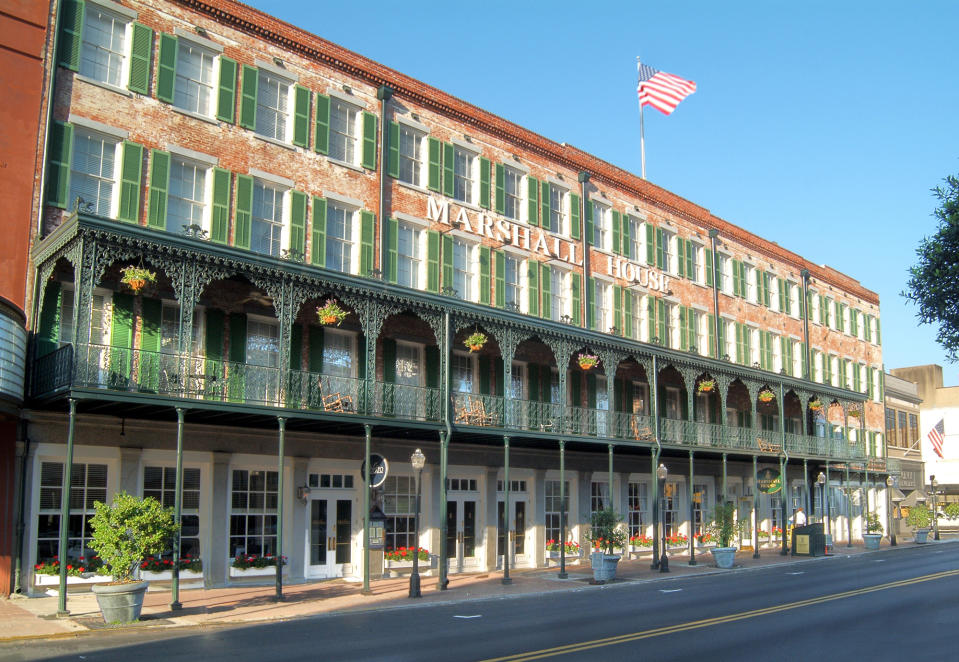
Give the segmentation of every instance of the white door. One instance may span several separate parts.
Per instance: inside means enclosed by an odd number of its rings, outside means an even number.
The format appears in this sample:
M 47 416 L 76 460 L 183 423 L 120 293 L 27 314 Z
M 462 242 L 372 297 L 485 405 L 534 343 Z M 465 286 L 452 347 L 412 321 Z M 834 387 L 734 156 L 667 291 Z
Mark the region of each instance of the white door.
M 528 538 L 528 518 L 530 512 L 528 498 L 524 494 L 516 497 L 510 495 L 509 529 L 512 535 L 512 547 L 510 557 L 511 563 L 510 567 L 528 567 L 532 565 L 533 561 L 530 542 Z M 497 504 L 497 519 L 498 523 L 497 538 L 497 566 L 502 569 L 504 561 L 503 556 L 506 549 L 506 543 L 507 523 L 505 517 L 505 503 L 501 496 Z
M 478 497 L 473 495 L 451 493 L 448 497 L 447 504 L 447 552 L 449 559 L 448 571 L 452 573 L 475 571 L 481 569 L 482 547 L 481 533 L 477 516 L 478 504 Z
M 326 495 L 321 498 L 312 498 L 309 502 L 309 527 L 307 576 L 313 578 L 342 577 L 347 566 L 352 565 L 352 499 L 347 495 L 337 497 Z

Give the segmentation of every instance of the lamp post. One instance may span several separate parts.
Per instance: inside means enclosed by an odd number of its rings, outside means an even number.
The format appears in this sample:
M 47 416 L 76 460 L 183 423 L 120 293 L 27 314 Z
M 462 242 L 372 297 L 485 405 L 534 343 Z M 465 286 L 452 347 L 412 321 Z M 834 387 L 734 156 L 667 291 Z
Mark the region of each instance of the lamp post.
M 666 479 L 668 475 L 668 470 L 662 462 L 657 469 L 657 477 L 662 486 L 662 498 L 660 502 L 660 516 L 662 531 L 662 549 L 660 559 L 660 573 L 669 573 L 668 558 L 666 550 L 666 530 L 665 513 Z
M 934 475 L 930 475 L 930 482 L 932 497 L 933 523 L 934 531 L 934 540 L 939 541 L 940 537 L 938 526 L 937 505 L 937 496 L 936 491 L 938 483 L 937 482 Z
M 420 491 L 422 471 L 425 465 L 426 457 L 418 447 L 411 456 L 411 464 L 416 473 L 416 500 L 414 524 L 414 553 L 412 573 L 410 577 L 409 592 L 409 598 L 417 598 L 421 597 L 420 584 L 420 577 L 418 572 L 419 542 Z
M 887 487 L 886 495 L 887 497 L 887 516 L 891 546 L 897 546 L 897 542 L 895 528 L 896 521 L 895 521 L 891 491 L 895 483 L 894 479 L 891 475 L 887 475 L 885 483 Z
M 823 488 L 825 484 L 826 480 L 825 474 L 821 470 L 817 477 L 816 482 L 819 487 L 820 491 L 819 517 L 821 524 L 824 520 L 824 499 Z

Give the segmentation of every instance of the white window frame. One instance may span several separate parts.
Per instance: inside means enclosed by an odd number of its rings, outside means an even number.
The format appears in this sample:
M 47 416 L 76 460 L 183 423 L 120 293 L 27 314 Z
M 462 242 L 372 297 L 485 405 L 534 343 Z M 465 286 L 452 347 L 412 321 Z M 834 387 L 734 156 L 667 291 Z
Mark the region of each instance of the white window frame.
M 453 286 L 456 291 L 456 297 L 466 301 L 478 301 L 478 288 L 479 284 L 477 252 L 479 244 L 469 239 L 457 232 L 452 232 L 453 255 L 451 260 L 453 275 Z M 462 269 L 457 268 L 457 246 L 464 247 L 466 263 Z M 455 285 L 458 281 L 457 272 L 461 273 L 465 283 L 467 291 L 463 292 Z
M 603 333 L 608 333 L 613 324 L 613 314 L 612 303 L 613 283 L 597 278 L 595 279 L 594 302 L 594 319 L 597 330 Z
M 453 350 L 450 359 L 450 369 L 451 389 L 456 393 L 460 393 L 471 394 L 478 393 L 478 364 L 476 355 L 465 351 Z M 459 387 L 455 382 L 456 378 L 454 372 L 454 359 L 462 361 L 465 360 L 468 367 L 469 375 L 469 382 L 470 390 L 466 391 L 455 390 Z
M 717 270 L 720 279 L 719 290 L 723 293 L 732 296 L 732 259 L 730 255 L 722 253 L 717 253 L 717 261 L 719 262 Z
M 399 220 L 397 226 L 397 230 L 400 235 L 405 232 L 412 233 L 412 238 L 410 243 L 417 255 L 413 256 L 407 255 L 400 251 L 399 235 L 397 241 L 397 282 L 402 286 L 420 290 L 425 289 L 426 281 L 426 251 L 427 233 L 420 224 Z M 404 260 L 410 262 L 411 266 L 410 273 L 415 282 L 407 283 L 401 281 L 399 266 Z
M 269 140 L 273 140 L 283 144 L 290 144 L 292 137 L 292 118 L 294 102 L 294 81 L 279 74 L 271 69 L 261 67 L 258 71 L 257 86 L 257 104 L 255 134 Z M 285 109 L 271 107 L 262 102 L 266 99 L 264 87 L 272 83 L 276 84 L 278 101 L 282 92 L 281 87 L 285 87 L 285 95 L 286 105 Z M 261 121 L 267 112 L 276 115 L 277 125 L 282 118 L 283 124 L 282 136 L 275 128 L 272 135 L 266 132 L 266 127 L 261 125 Z
M 214 48 L 197 40 L 184 36 L 181 30 L 177 30 L 177 63 L 174 87 L 174 97 L 173 106 L 180 110 L 209 119 L 213 119 L 216 111 L 218 90 L 219 90 L 219 59 L 220 53 Z M 187 48 L 197 51 L 204 60 L 209 56 L 209 95 L 205 109 L 185 107 L 178 102 L 183 86 L 180 81 L 191 81 L 192 85 L 197 88 L 204 83 L 187 78 L 183 71 L 183 57 L 180 48 Z
M 289 246 L 290 236 L 290 187 L 268 179 L 254 176 L 252 213 L 251 218 L 251 250 L 260 254 L 280 257 Z M 256 249 L 255 244 L 256 237 L 255 228 L 257 222 L 280 226 L 280 238 L 276 254 L 261 251 Z M 274 202 L 278 198 L 282 205 L 281 218 L 277 221 L 258 214 L 257 195 L 257 189 L 264 190 L 270 189 L 275 195 Z
M 119 180 L 122 163 L 122 150 L 123 139 L 119 136 L 103 132 L 81 125 L 75 125 L 70 168 L 70 198 L 67 205 L 71 208 L 78 197 L 83 197 L 74 189 L 79 177 L 85 177 L 104 182 L 109 182 L 110 190 L 110 198 L 109 209 L 103 210 L 99 208 L 99 200 L 93 201 L 83 199 L 87 205 L 94 204 L 94 213 L 111 218 L 116 218 L 119 207 Z M 82 139 L 99 140 L 104 144 L 100 156 L 100 162 L 102 166 L 103 155 L 107 154 L 107 143 L 112 144 L 113 161 L 112 172 L 109 178 L 100 173 L 96 174 L 76 168 L 79 144 Z
M 631 214 L 627 214 L 628 219 L 627 224 L 632 240 L 628 241 L 627 258 L 634 263 L 640 263 L 645 261 L 645 231 L 643 219 Z
M 747 301 L 754 304 L 758 304 L 758 298 L 759 284 L 757 279 L 761 277 L 761 272 L 753 265 L 746 263 L 746 286 L 747 290 L 746 297 Z
M 326 246 L 327 252 L 324 256 L 326 268 L 343 273 L 358 274 L 359 270 L 361 224 L 358 222 L 359 206 L 338 198 L 327 196 L 327 223 Z M 331 246 L 330 219 L 334 211 L 344 213 L 344 226 L 349 234 L 349 238 L 333 237 L 337 244 L 348 240 L 351 244 L 349 248 L 350 265 L 348 270 L 335 269 L 330 266 L 330 252 Z
M 425 172 L 425 159 L 426 147 L 428 132 L 399 120 L 399 143 L 397 147 L 399 155 L 399 181 L 418 188 L 424 188 Z M 409 164 L 409 169 L 412 174 L 410 178 L 404 177 L 404 163 Z M 412 145 L 413 155 L 408 154 L 403 145 Z
M 88 0 L 84 13 L 82 33 L 83 37 L 80 49 L 80 59 L 77 76 L 81 79 L 113 90 L 128 94 L 129 77 L 132 43 L 132 25 L 137 17 L 137 13 L 117 3 L 100 0 Z M 88 39 L 89 32 L 88 25 L 91 9 L 100 12 L 118 23 L 123 24 L 123 46 L 119 56 L 121 60 L 118 75 L 118 83 L 113 83 L 93 75 L 89 70 L 84 71 L 85 53 L 87 44 L 93 44 Z
M 528 176 L 522 171 L 505 163 L 503 167 L 504 177 L 503 187 L 504 191 L 504 210 L 503 215 L 507 218 L 517 221 L 528 222 L 528 204 L 525 204 L 527 200 L 528 184 Z M 509 192 L 508 182 L 515 181 L 515 193 L 511 195 Z M 509 202 L 511 198 L 515 200 L 515 213 L 510 213 L 509 206 Z
M 508 296 L 510 288 L 510 282 L 506 277 L 506 261 L 509 260 L 516 263 L 516 284 L 515 282 L 516 296 L 514 302 L 518 311 L 525 313 L 528 309 L 528 267 L 526 258 L 527 257 L 504 250 L 504 272 L 503 276 L 504 288 L 504 304 L 508 307 L 511 303 Z
M 592 204 L 593 220 L 593 237 L 590 238 L 595 248 L 606 251 L 611 251 L 612 235 L 610 226 L 611 216 L 611 207 L 605 203 L 595 200 L 590 199 L 590 204 Z
M 693 263 L 693 269 L 691 274 L 687 274 L 687 277 L 697 284 L 701 284 L 705 282 L 705 266 L 703 256 L 704 246 L 691 240 L 687 240 L 692 247 Z
M 570 220 L 571 216 L 570 208 L 571 198 L 569 189 L 553 182 L 554 181 L 546 180 L 549 185 L 550 203 L 550 219 L 542 219 L 544 227 L 547 231 L 567 237 L 571 236 Z M 554 230 L 552 227 L 552 220 L 553 216 L 557 216 L 557 226 Z M 558 196 L 558 208 L 553 205 L 554 196 Z
M 198 225 L 207 233 L 211 232 L 212 216 L 212 194 L 213 180 L 212 163 L 201 161 L 181 155 L 171 149 L 170 156 L 170 164 L 169 181 L 167 193 L 167 216 L 166 231 L 173 233 L 183 233 L 183 225 Z M 172 223 L 173 217 L 171 212 L 173 199 L 185 199 L 174 195 L 173 189 L 174 177 L 174 168 L 182 164 L 204 172 L 203 195 L 203 213 L 198 222 L 183 224 Z M 195 200 L 191 200 L 190 204 L 195 204 Z M 181 227 L 172 227 L 177 224 Z
M 331 160 L 353 166 L 358 166 L 362 155 L 361 134 L 361 126 L 362 108 L 356 104 L 339 96 L 330 94 L 330 134 L 328 155 Z M 346 133 L 334 129 L 334 114 L 341 112 L 346 114 L 345 128 Z M 334 153 L 334 144 L 338 150 L 342 138 L 344 153 Z
M 453 149 L 453 199 L 468 205 L 478 206 L 478 184 L 479 154 L 473 149 L 464 147 L 454 142 Z M 465 172 L 458 167 L 460 159 L 465 159 Z M 463 187 L 462 196 L 458 194 L 458 189 L 461 182 Z

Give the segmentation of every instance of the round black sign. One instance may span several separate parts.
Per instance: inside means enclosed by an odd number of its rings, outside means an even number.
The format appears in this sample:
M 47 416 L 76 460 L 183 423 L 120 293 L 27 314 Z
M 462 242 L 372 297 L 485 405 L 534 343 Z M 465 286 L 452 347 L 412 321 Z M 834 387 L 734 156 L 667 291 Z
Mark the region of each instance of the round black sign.
M 385 481 L 388 474 L 388 463 L 385 457 L 378 454 L 370 454 L 370 461 L 372 472 L 368 479 L 369 486 L 373 488 L 380 487 Z M 361 475 L 365 477 L 367 476 L 365 461 L 361 465 Z

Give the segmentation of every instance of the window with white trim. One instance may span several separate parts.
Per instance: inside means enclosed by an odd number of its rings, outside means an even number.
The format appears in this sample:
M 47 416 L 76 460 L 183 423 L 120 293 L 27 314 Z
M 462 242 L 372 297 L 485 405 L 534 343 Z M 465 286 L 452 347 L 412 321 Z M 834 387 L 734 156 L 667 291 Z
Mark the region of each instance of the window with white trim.
M 523 201 L 523 183 L 524 177 L 523 173 L 508 166 L 504 166 L 504 215 L 509 218 L 517 220 L 521 220 L 521 215 L 524 208 Z
M 357 146 L 359 130 L 360 108 L 334 97 L 330 98 L 329 154 L 330 158 L 351 164 L 357 164 L 359 156 Z
M 610 501 L 609 496 L 609 482 L 592 481 L 591 484 L 590 510 L 592 515 L 605 509 L 609 506 Z
M 451 382 L 453 391 L 461 393 L 473 393 L 475 380 L 474 378 L 476 365 L 474 356 L 465 352 L 461 352 L 457 350 L 452 353 L 450 359 Z
M 747 288 L 746 297 L 748 301 L 754 304 L 758 302 L 758 289 L 757 278 L 761 278 L 761 272 L 757 270 L 754 266 L 746 264 L 746 286 Z
M 289 142 L 290 109 L 290 92 L 293 82 L 260 68 L 257 79 L 258 83 L 255 132 L 263 136 L 283 142 Z
M 632 339 L 650 342 L 646 336 L 648 327 L 647 318 L 647 309 L 643 295 L 634 291 L 629 291 L 626 295 L 632 298 Z
M 629 234 L 626 244 L 626 257 L 630 260 L 636 262 L 644 259 L 645 255 L 645 234 L 642 221 L 634 216 L 628 216 L 627 226 Z
M 274 556 L 276 552 L 276 539 L 278 491 L 278 472 L 272 471 L 235 469 L 232 473 L 229 544 L 230 556 L 234 558 L 241 555 L 258 556 Z
M 725 325 L 725 331 L 724 336 L 725 346 L 723 349 L 724 358 L 728 357 L 730 361 L 742 362 L 742 357 L 739 357 L 737 353 L 736 332 L 736 326 L 735 322 L 725 320 L 721 320 L 720 324 Z
M 525 265 L 525 261 L 513 255 L 507 254 L 504 257 L 504 302 L 507 307 L 514 307 L 518 310 L 522 310 L 527 300 L 523 265 Z
M 567 190 L 549 182 L 550 208 L 549 218 L 542 221 L 546 224 L 546 229 L 553 233 L 569 235 L 569 218 L 567 206 L 568 194 Z
M 630 482 L 628 485 L 628 505 L 627 522 L 630 537 L 641 535 L 645 535 L 647 523 L 649 520 L 649 485 L 644 482 Z
M 474 190 L 476 179 L 475 171 L 478 160 L 475 153 L 469 150 L 454 146 L 453 171 L 453 197 L 460 202 L 473 203 L 476 197 Z
M 570 278 L 570 272 L 552 265 L 549 269 L 550 287 L 550 318 L 555 321 L 561 320 L 563 316 L 571 313 Z
M 821 301 L 817 292 L 810 290 L 811 309 L 810 314 L 811 321 L 816 324 L 822 324 L 821 307 Z
M 717 274 L 719 278 L 719 290 L 726 294 L 732 294 L 732 261 L 729 256 L 717 253 Z
M 200 526 L 200 492 L 201 473 L 199 468 L 183 468 L 183 478 L 181 504 L 180 559 L 201 559 L 201 550 L 199 534 Z M 176 471 L 175 467 L 145 466 L 143 477 L 143 496 L 154 498 L 166 507 L 173 507 L 175 503 L 175 485 Z M 167 557 L 172 553 L 172 549 L 160 556 Z
M 423 254 L 423 243 L 425 235 L 421 227 L 410 223 L 398 222 L 397 281 L 399 285 L 416 289 L 421 289 L 423 285 L 423 271 L 424 267 Z
M 665 338 L 661 340 L 668 347 L 676 349 L 680 348 L 678 309 L 676 304 L 669 302 L 665 302 L 664 306 L 665 318 Z
M 70 206 L 78 197 L 95 214 L 113 218 L 116 213 L 116 188 L 118 176 L 119 160 L 117 153 L 120 140 L 92 131 L 75 126 L 70 181 Z
M 214 64 L 218 56 L 210 50 L 185 38 L 179 38 L 177 47 L 176 74 L 174 97 L 174 106 L 207 117 L 212 117 L 214 110 L 213 102 L 215 86 Z
M 591 239 L 594 246 L 603 250 L 610 250 L 611 243 L 610 220 L 610 207 L 596 201 L 590 201 L 593 207 L 593 236 Z
M 612 285 L 601 280 L 595 280 L 594 313 L 594 317 L 596 325 L 596 329 L 602 332 L 608 332 L 613 325 L 612 296 Z
M 106 464 L 96 464 L 72 463 L 71 486 L 69 502 L 68 539 L 66 553 L 61 553 L 59 546 L 60 511 L 64 482 L 64 465 L 60 462 L 41 462 L 36 552 L 37 562 L 49 561 L 58 556 L 62 561 L 83 563 L 97 554 L 88 546 L 92 535 L 88 520 L 94 515 L 94 502 L 107 502 L 107 486 L 108 468 Z
M 382 487 L 383 511 L 386 516 L 385 529 L 385 550 L 393 550 L 405 547 L 419 547 L 415 537 L 416 491 L 415 477 L 409 476 L 398 476 L 392 475 L 387 477 Z
M 79 73 L 84 76 L 117 87 L 126 87 L 129 63 L 130 21 L 92 1 L 85 5 L 83 31 L 79 67 Z
M 255 179 L 253 189 L 253 203 L 251 227 L 251 251 L 279 258 L 283 247 L 285 230 L 285 202 L 286 190 L 282 188 L 259 179 Z
M 709 342 L 710 327 L 708 315 L 698 311 L 694 311 L 695 317 L 696 345 L 698 353 L 703 356 L 709 355 L 711 348 Z
M 704 249 L 703 245 L 688 240 L 692 248 L 691 252 L 692 258 L 692 268 L 691 272 L 687 274 L 687 277 L 695 282 L 700 284 L 705 282 L 705 275 L 703 259 L 703 253 Z
M 663 265 L 663 271 L 672 274 L 677 274 L 678 264 L 676 257 L 676 234 L 665 229 L 661 229 L 662 237 L 661 243 L 659 244 L 658 248 L 661 253 L 661 262 Z
M 459 237 L 452 237 L 452 244 L 453 254 L 452 258 L 453 278 L 453 287 L 456 291 L 456 296 L 461 299 L 471 301 L 475 300 L 475 295 L 477 276 L 474 267 L 474 256 L 476 245 Z
M 547 540 L 562 541 L 562 524 L 561 520 L 562 512 L 566 512 L 568 518 L 570 498 L 569 481 L 564 481 L 563 485 L 559 480 L 546 480 L 544 484 L 545 504 L 545 535 Z M 567 527 L 567 534 L 571 539 L 571 531 Z M 561 499 L 561 491 L 564 492 Z
M 423 145 L 426 138 L 425 133 L 400 122 L 399 127 L 399 176 L 400 180 L 415 186 L 423 186 Z
M 170 159 L 170 164 L 166 230 L 173 233 L 182 233 L 186 227 L 193 225 L 206 229 L 209 227 L 210 170 L 208 166 L 174 155 Z
M 327 205 L 327 225 L 325 266 L 329 269 L 346 273 L 355 273 L 357 262 L 355 256 L 358 242 L 356 234 L 359 229 L 356 220 L 356 210 L 343 204 L 328 200 Z
M 788 301 L 789 309 L 788 314 L 796 318 L 800 317 L 799 298 L 801 294 L 799 286 L 795 283 L 787 280 L 788 296 Z

